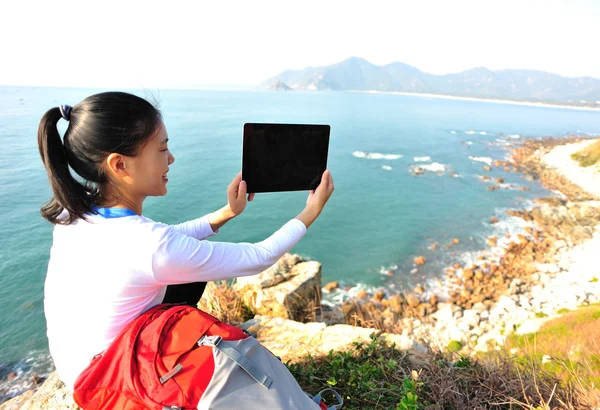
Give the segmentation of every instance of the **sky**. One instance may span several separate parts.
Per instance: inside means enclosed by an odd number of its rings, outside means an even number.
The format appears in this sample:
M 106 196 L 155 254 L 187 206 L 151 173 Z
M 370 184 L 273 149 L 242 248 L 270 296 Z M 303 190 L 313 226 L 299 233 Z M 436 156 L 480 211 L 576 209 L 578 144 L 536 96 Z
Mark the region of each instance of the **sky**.
M 0 33 L 2 44 L 0 84 L 53 86 L 146 88 L 150 87 L 185 88 L 226 85 L 253 86 L 285 70 L 334 64 L 352 56 L 362 57 L 377 65 L 400 61 L 429 73 L 444 74 L 482 66 L 494 70 L 513 68 L 542 70 L 570 77 L 589 76 L 600 78 L 600 52 L 596 44 L 600 34 L 600 1 L 592 0 L 529 0 L 351 1 L 323 0 L 281 1 L 193 1 L 161 0 L 52 1 L 4 0 L 0 4 Z

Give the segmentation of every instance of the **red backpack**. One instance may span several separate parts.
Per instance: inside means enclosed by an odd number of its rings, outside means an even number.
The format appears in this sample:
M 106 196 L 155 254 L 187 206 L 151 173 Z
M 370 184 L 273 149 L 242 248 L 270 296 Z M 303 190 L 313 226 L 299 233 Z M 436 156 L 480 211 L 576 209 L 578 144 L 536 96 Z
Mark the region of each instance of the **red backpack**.
M 303 391 L 285 365 L 258 342 L 241 329 L 224 323 L 205 312 L 190 306 L 163 304 L 150 309 L 138 317 L 120 333 L 105 352 L 96 356 L 74 383 L 74 399 L 79 406 L 86 410 L 121 410 L 148 409 L 152 410 L 183 409 L 245 409 L 252 408 L 275 409 L 341 409 L 343 402 L 340 396 L 332 391 L 339 403 L 329 408 L 321 400 L 321 393 L 313 397 Z

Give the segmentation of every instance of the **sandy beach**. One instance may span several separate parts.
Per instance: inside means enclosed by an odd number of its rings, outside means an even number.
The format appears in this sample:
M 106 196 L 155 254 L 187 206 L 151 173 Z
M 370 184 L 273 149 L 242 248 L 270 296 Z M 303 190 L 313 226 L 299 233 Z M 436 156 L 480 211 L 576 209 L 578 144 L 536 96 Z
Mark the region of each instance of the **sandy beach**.
M 598 140 L 589 140 L 556 147 L 542 158 L 545 165 L 555 170 L 560 174 L 589 193 L 600 198 L 600 164 L 587 167 L 581 167 L 576 161 L 571 158 L 571 155 L 582 150 Z
M 352 92 L 374 94 L 386 94 L 397 95 L 416 96 L 455 100 L 473 101 L 486 102 L 530 106 L 541 107 L 560 108 L 589 111 L 600 111 L 600 104 L 596 107 L 585 107 L 565 105 L 541 103 L 537 102 L 516 101 L 512 100 L 492 99 L 479 98 L 454 96 L 437 94 L 416 93 L 393 91 L 363 90 L 349 90 Z

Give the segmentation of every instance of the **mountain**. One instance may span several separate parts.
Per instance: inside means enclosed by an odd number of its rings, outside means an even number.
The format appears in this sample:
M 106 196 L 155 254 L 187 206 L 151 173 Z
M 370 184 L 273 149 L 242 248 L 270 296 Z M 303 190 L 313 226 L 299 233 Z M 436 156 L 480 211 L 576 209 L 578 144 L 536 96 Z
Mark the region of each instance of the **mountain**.
M 440 75 L 429 74 L 407 64 L 399 62 L 378 66 L 358 57 L 351 57 L 339 63 L 321 67 L 308 67 L 302 70 L 287 70 L 263 82 L 262 87 L 280 87 L 281 83 L 295 90 L 352 90 L 365 91 L 369 90 L 440 94 L 444 95 L 483 98 L 594 106 L 600 106 L 600 79 L 589 77 L 572 78 L 541 71 L 512 69 L 493 71 L 483 67 L 479 67 L 452 74 Z

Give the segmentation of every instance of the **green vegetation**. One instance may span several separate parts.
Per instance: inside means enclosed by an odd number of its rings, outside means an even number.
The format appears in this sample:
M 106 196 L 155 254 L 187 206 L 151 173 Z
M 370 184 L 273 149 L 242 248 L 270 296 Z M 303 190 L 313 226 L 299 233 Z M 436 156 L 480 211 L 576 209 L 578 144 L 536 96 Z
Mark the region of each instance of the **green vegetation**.
M 595 283 L 599 281 L 600 280 L 596 277 L 594 277 L 588 282 L 593 283 Z
M 533 410 L 538 409 L 588 409 L 589 395 L 588 387 L 571 382 L 563 382 L 550 370 L 530 366 L 531 362 L 511 356 L 504 350 L 473 358 L 452 353 L 432 352 L 425 354 L 401 351 L 372 335 L 370 343 L 355 343 L 350 351 L 331 351 L 324 357 L 305 357 L 294 363 L 286 364 L 305 392 L 318 392 L 328 385 L 335 389 L 345 399 L 344 409 L 438 410 L 447 409 L 496 409 L 500 410 L 523 409 Z
M 536 334 L 518 335 L 509 335 L 506 345 L 507 350 L 514 347 L 518 348 L 517 360 L 520 364 L 544 369 L 551 372 L 564 381 L 583 383 L 594 388 L 600 387 L 600 349 L 598 344 L 600 339 L 600 305 L 596 304 L 573 311 L 567 311 L 564 316 L 551 320 L 544 324 Z
M 455 340 L 451 340 L 448 344 L 447 349 L 449 352 L 454 353 L 455 353 L 461 350 L 463 346 L 463 343 L 460 341 Z
M 571 310 L 566 308 L 562 308 L 557 311 L 558 314 L 565 314 L 571 312 Z
M 397 349 L 372 335 L 370 343 L 354 343 L 354 350 L 346 352 L 338 352 L 330 351 L 327 357 L 313 357 L 309 356 L 296 363 L 288 363 L 288 367 L 306 392 L 318 392 L 328 385 L 333 388 L 343 397 L 345 402 L 344 409 L 385 408 L 407 410 L 417 410 L 422 408 L 423 401 L 419 400 L 420 392 L 423 383 L 418 381 L 418 373 L 411 371 L 412 364 L 406 353 Z
M 538 318 L 543 318 L 549 316 L 545 314 L 546 313 L 540 312 L 536 312 L 535 317 Z
M 597 163 L 600 159 L 600 141 L 596 141 L 582 150 L 578 152 L 571 155 L 572 159 L 578 162 L 581 166 L 585 167 L 593 165 Z

